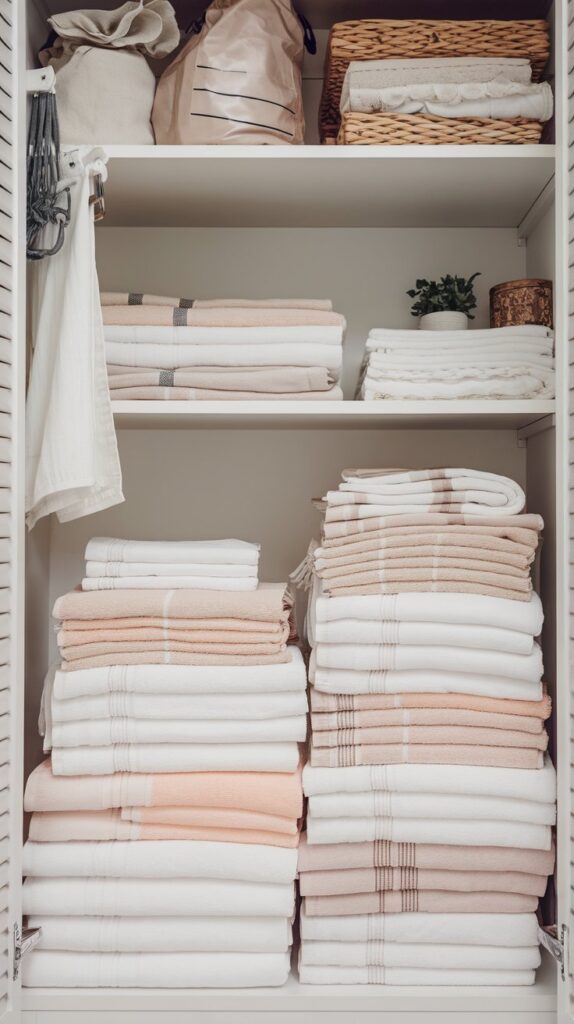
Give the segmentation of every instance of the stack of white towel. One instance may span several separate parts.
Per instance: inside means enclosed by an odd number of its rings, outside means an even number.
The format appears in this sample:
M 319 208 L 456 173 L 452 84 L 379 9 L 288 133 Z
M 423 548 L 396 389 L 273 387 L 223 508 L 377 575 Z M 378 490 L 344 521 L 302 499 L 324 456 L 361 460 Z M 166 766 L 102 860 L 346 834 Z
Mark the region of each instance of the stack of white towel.
M 359 383 L 357 397 L 367 400 L 380 399 L 545 399 L 554 397 L 553 331 L 534 324 L 467 331 L 441 331 L 374 329 L 369 332 Z
M 348 65 L 341 96 L 340 112 L 422 114 L 456 118 L 481 118 L 508 119 L 523 118 L 538 121 L 550 120 L 553 110 L 552 88 L 545 82 L 532 83 L 532 69 L 528 59 L 495 57 L 451 57 L 354 61 Z
M 300 751 L 307 729 L 306 670 L 300 650 L 293 644 L 292 600 L 282 584 L 257 584 L 258 546 L 234 541 L 190 543 L 131 542 L 101 538 L 89 542 L 86 554 L 100 593 L 77 589 L 55 602 L 62 664 L 46 681 L 40 723 L 49 760 L 38 766 L 27 781 L 25 805 L 32 815 L 24 857 L 24 911 L 43 933 L 38 948 L 26 959 L 23 978 L 26 986 L 241 987 L 282 985 L 288 978 L 300 823 L 303 810 Z M 195 572 L 206 566 L 229 575 L 200 577 L 210 589 L 197 589 Z M 117 576 L 118 566 L 132 575 L 135 567 L 150 576 Z M 234 566 L 245 566 L 251 576 L 231 576 Z M 177 569 L 185 570 L 185 588 L 178 584 Z M 167 576 L 152 575 L 158 565 Z M 105 589 L 119 581 L 121 591 Z

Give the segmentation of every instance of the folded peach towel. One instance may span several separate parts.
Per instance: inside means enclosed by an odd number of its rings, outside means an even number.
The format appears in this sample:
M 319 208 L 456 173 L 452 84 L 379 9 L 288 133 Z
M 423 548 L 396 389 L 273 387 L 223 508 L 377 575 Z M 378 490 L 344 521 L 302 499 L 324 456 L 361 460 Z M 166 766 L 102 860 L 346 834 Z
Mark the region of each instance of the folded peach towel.
M 503 532 L 498 535 L 528 543 L 523 531 L 528 535 L 533 531 L 538 534 L 543 530 L 543 518 L 536 514 L 505 515 L 489 517 L 487 523 L 483 517 L 470 514 L 431 511 L 372 517 L 368 519 L 355 519 L 347 521 L 324 522 L 322 529 L 324 536 L 323 547 L 335 538 L 337 543 L 343 543 L 345 538 L 351 543 L 366 536 L 370 538 L 377 532 L 385 533 L 386 531 L 408 526 L 422 528 L 433 526 L 443 527 L 453 525 L 472 527 L 474 533 L 477 526 L 500 528 Z
M 356 695 L 334 694 L 325 693 L 311 687 L 310 694 L 312 712 L 324 713 L 385 711 L 393 709 L 457 709 L 538 719 L 542 721 L 548 719 L 551 713 L 551 699 L 546 692 L 540 701 L 515 700 L 508 698 L 484 697 L 467 694 L 447 693 L 435 693 L 361 694 Z
M 310 751 L 310 764 L 314 767 L 342 767 L 358 765 L 377 765 L 406 763 L 433 764 L 454 764 L 533 769 L 540 769 L 543 765 L 543 753 L 539 750 L 520 747 L 482 746 L 475 744 L 456 744 L 442 745 L 405 743 L 370 745 L 363 746 L 349 745 L 330 748 L 317 748 L 313 739 Z
M 225 656 L 237 658 L 241 662 L 242 657 L 267 658 L 283 655 L 286 661 L 286 646 L 285 642 L 269 643 L 188 643 L 176 640 L 156 641 L 113 641 L 66 646 L 61 649 L 62 658 L 69 663 L 104 657 L 113 660 L 115 655 L 138 653 L 146 655 L 163 654 L 165 661 L 169 662 L 169 655 L 176 652 L 192 658 L 197 655 L 211 657 Z
M 359 735 L 359 741 L 364 741 L 364 733 L 375 728 L 394 726 L 402 728 L 413 726 L 437 726 L 439 730 L 443 727 L 466 726 L 492 730 L 511 731 L 520 733 L 539 734 L 543 731 L 543 718 L 443 707 L 390 708 L 385 710 L 358 710 L 312 713 L 311 722 L 317 746 L 334 746 L 333 737 L 350 730 Z M 329 735 L 329 739 L 326 743 L 319 741 L 323 734 Z
M 546 750 L 548 745 L 548 735 L 544 730 L 536 734 L 510 730 L 502 728 L 482 728 L 478 726 L 430 725 L 397 725 L 366 727 L 357 729 L 347 728 L 314 732 L 313 743 L 316 750 L 320 747 L 345 749 L 351 746 L 363 747 L 374 745 L 434 745 L 441 746 L 445 749 L 452 745 L 506 748 L 525 748 L 542 751 Z
M 429 524 L 422 526 L 401 526 L 376 530 L 359 535 L 357 539 L 350 537 L 334 538 L 327 540 L 315 550 L 315 561 L 323 561 L 332 565 L 342 558 L 350 559 L 356 555 L 371 551 L 381 552 L 403 547 L 434 545 L 448 548 L 452 545 L 462 545 L 486 551 L 513 552 L 528 556 L 536 551 L 539 537 L 537 531 L 490 526 L 436 525 Z M 517 532 L 519 537 L 506 535 Z
M 281 833 L 287 835 L 295 835 L 298 831 L 296 818 L 286 818 L 274 814 L 228 808 L 190 807 L 174 807 L 150 808 L 121 808 L 121 818 L 125 821 L 155 825 L 171 825 L 187 827 L 217 828 L 251 830 Z
M 186 308 L 284 308 L 307 309 L 332 310 L 331 300 L 303 299 L 292 298 L 288 299 L 203 299 L 177 298 L 144 293 L 103 291 L 99 294 L 102 307 L 123 305 L 134 306 L 142 305 L 167 306 Z
M 419 844 L 381 840 L 360 843 L 308 844 L 305 832 L 301 838 L 298 860 L 298 872 L 317 872 L 326 873 L 362 869 L 394 867 L 433 870 L 496 872 L 518 872 L 528 874 L 548 876 L 552 873 L 555 861 L 555 850 L 553 846 L 549 851 L 524 848 Z
M 50 759 L 45 759 L 30 775 L 27 782 L 24 801 L 26 811 L 54 811 L 97 810 L 126 807 L 202 807 L 236 809 L 300 818 L 303 812 L 302 767 L 293 773 L 243 772 L 199 772 L 164 774 L 119 773 L 102 776 L 53 776 Z
M 245 307 L 241 308 L 225 307 L 200 308 L 196 307 L 171 307 L 164 305 L 131 306 L 127 305 L 103 306 L 102 312 L 104 325 L 163 326 L 237 327 L 282 326 L 335 326 L 344 329 L 345 325 L 344 317 L 334 312 L 314 309 Z
M 421 559 L 417 566 L 403 564 L 409 560 L 404 559 L 402 565 L 391 566 L 387 569 L 371 569 L 359 567 L 354 573 L 339 573 L 324 580 L 324 589 L 326 593 L 336 596 L 352 593 L 365 593 L 368 587 L 380 587 L 382 592 L 401 592 L 403 583 L 421 585 L 427 590 L 433 590 L 436 585 L 445 583 L 450 584 L 457 583 L 471 584 L 481 588 L 480 592 L 496 592 L 496 596 L 518 595 L 517 599 L 527 600 L 532 590 L 532 582 L 529 574 L 525 572 L 518 576 L 512 575 L 503 567 L 487 571 L 479 561 L 459 559 L 446 560 Z
M 386 892 L 330 896 L 307 896 L 304 901 L 305 912 L 307 916 L 338 916 L 389 913 L 429 912 L 442 914 L 451 913 L 526 913 L 536 910 L 538 905 L 538 897 L 513 893 L 505 893 L 488 891 L 467 893 L 425 890 L 421 891 Z
M 120 810 L 98 811 L 51 812 L 33 814 L 30 822 L 29 839 L 36 842 L 102 841 L 117 840 L 199 840 L 219 842 L 232 842 L 297 848 L 299 840 L 298 834 L 290 835 L 253 829 L 238 829 L 232 828 L 185 826 L 139 823 L 122 820 Z M 166 856 L 170 855 L 167 847 Z
M 528 569 L 534 558 L 535 551 L 522 552 L 510 549 L 491 547 L 484 537 L 477 537 L 474 544 L 468 542 L 469 538 L 459 536 L 438 542 L 430 536 L 424 542 L 422 537 L 415 543 L 405 544 L 404 538 L 398 538 L 403 544 L 371 545 L 358 553 L 354 544 L 349 552 L 346 548 L 330 549 L 324 556 L 321 549 L 317 549 L 314 560 L 316 573 L 323 579 L 356 571 L 359 562 L 362 570 L 393 568 L 396 563 L 420 565 L 429 565 L 429 559 L 439 563 L 451 564 L 451 560 L 486 563 L 483 568 L 492 565 L 492 571 L 509 571 L 510 567 L 519 571 L 510 574 L 517 576 Z
M 495 585 L 483 579 L 490 574 L 470 573 L 463 570 L 453 571 L 446 570 L 443 574 L 449 577 L 445 579 L 435 579 L 429 578 L 416 580 L 405 578 L 391 582 L 363 582 L 359 585 L 348 585 L 347 581 L 353 577 L 347 577 L 341 586 L 330 585 L 327 589 L 331 596 L 353 596 L 407 593 L 470 593 L 521 601 L 529 601 L 532 590 L 531 585 L 523 591 L 512 586 Z
M 287 622 L 293 603 L 293 596 L 283 583 L 260 583 L 255 591 L 154 590 L 150 591 L 139 590 L 86 592 L 78 589 L 58 598 L 54 604 L 53 615 L 57 620 L 72 619 L 118 619 L 124 616 L 135 617 L 146 616 L 160 618 L 213 619 L 221 618 L 258 620 L 270 622 Z
M 131 630 L 166 630 L 178 633 L 188 631 L 200 631 L 209 637 L 213 632 L 224 632 L 265 634 L 264 639 L 275 638 L 284 633 L 284 624 L 280 622 L 275 623 L 264 620 L 250 619 L 234 619 L 220 618 L 208 619 L 142 616 L 122 616 L 116 619 L 110 618 L 79 619 L 67 618 L 63 621 L 59 635 L 68 636 L 71 631 L 84 631 L 87 639 L 89 633 L 96 635 L 98 631 Z
M 269 393 L 257 391 L 223 391 L 178 387 L 132 386 L 132 387 L 110 389 L 111 396 L 114 401 L 254 401 L 262 400 L 307 401 L 342 401 L 344 396 L 341 387 L 335 386 L 328 390 L 314 392 L 276 393 Z
M 540 897 L 544 895 L 548 880 L 546 875 L 534 875 L 510 871 L 457 871 L 448 869 L 430 870 L 411 868 L 377 868 L 373 867 L 353 870 L 305 872 L 299 876 L 301 896 L 327 896 L 406 891 L 422 892 L 428 890 L 454 892 L 490 892 L 515 893 Z
M 107 370 L 110 390 L 157 386 L 172 389 L 184 388 L 196 391 L 227 391 L 240 393 L 289 394 L 328 391 L 335 383 L 335 375 L 325 367 L 273 366 L 228 367 L 214 366 L 183 367 L 172 370 L 142 367 L 128 367 L 108 363 Z
M 72 661 L 64 661 L 60 667 L 63 672 L 95 668 L 136 665 L 236 666 L 284 664 L 290 661 L 289 649 L 287 646 L 284 651 L 274 654 L 206 654 L 199 653 L 193 654 L 170 650 L 149 650 L 127 653 L 111 652 L 104 654 L 79 657 Z
M 355 579 L 358 575 L 378 573 L 376 579 L 395 579 L 395 574 L 405 570 L 429 570 L 428 575 L 432 577 L 437 570 L 460 569 L 480 572 L 493 577 L 493 582 L 497 583 L 495 577 L 500 574 L 522 580 L 529 577 L 529 563 L 518 564 L 494 558 L 480 558 L 473 549 L 452 547 L 448 550 L 428 548 L 414 549 L 399 549 L 386 557 L 379 558 L 370 554 L 362 558 L 359 562 L 355 559 L 343 565 L 335 565 L 317 570 L 319 577 L 328 582 L 342 580 L 346 577 Z
M 130 642 L 161 643 L 165 646 L 172 643 L 183 643 L 191 645 L 220 645 L 247 646 L 285 643 L 290 635 L 288 623 L 266 624 L 267 628 L 253 631 L 229 629 L 203 629 L 200 619 L 193 624 L 200 628 L 177 628 L 178 620 L 173 620 L 173 626 L 166 620 L 165 629 L 160 626 L 147 627 L 142 625 L 126 627 L 124 619 L 108 620 L 104 628 L 93 628 L 93 620 L 88 629 L 73 629 L 66 620 L 63 628 L 58 631 L 57 640 L 60 649 L 83 645 Z

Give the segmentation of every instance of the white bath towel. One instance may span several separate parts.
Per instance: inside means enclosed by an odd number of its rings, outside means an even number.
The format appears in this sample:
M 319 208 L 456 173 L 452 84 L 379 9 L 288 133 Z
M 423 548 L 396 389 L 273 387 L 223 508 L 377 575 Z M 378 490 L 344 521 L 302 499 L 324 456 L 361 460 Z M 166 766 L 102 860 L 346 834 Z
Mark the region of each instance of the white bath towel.
M 453 845 L 492 846 L 547 850 L 551 848 L 552 829 L 548 826 L 521 822 L 506 822 L 502 828 L 500 820 L 440 819 L 394 819 L 382 817 L 354 818 L 346 817 L 316 818 L 309 812 L 307 819 L 307 834 L 309 844 L 355 843 L 388 840 L 395 842 Z
M 208 326 L 104 325 L 104 335 L 106 343 L 120 343 L 126 345 L 152 344 L 169 347 L 234 347 L 238 349 L 245 347 L 265 346 L 265 357 L 259 354 L 259 365 L 267 363 L 267 352 L 275 346 L 306 345 L 327 345 L 340 348 L 343 338 L 343 327 L 339 325 L 261 326 L 257 327 L 237 326 L 220 327 Z M 209 359 L 202 365 L 211 365 Z
M 307 720 L 304 714 L 299 716 L 256 720 L 199 720 L 187 719 L 154 721 L 150 719 L 118 718 L 54 723 L 52 729 L 52 744 L 54 748 L 101 747 L 134 744 L 155 744 L 159 745 L 180 744 L 219 744 L 224 747 L 231 743 L 236 744 L 268 743 L 306 740 Z
M 118 772 L 168 772 L 221 771 L 295 772 L 299 761 L 299 750 L 296 742 L 279 743 L 207 744 L 119 744 L 114 746 L 57 748 L 52 751 L 52 769 L 55 775 L 103 775 Z
M 315 662 L 318 668 L 337 669 L 360 672 L 409 671 L 419 670 L 470 673 L 493 675 L 536 683 L 541 680 L 543 672 L 542 652 L 539 645 L 535 643 L 531 654 L 518 654 L 492 650 L 461 647 L 388 644 L 326 644 L 318 643 L 314 649 Z
M 374 966 L 367 967 L 315 966 L 299 965 L 299 980 L 301 984 L 332 985 L 356 985 L 369 984 L 393 986 L 424 987 L 474 986 L 479 987 L 517 987 L 535 984 L 535 971 L 487 970 L 463 970 L 407 968 L 397 968 Z
M 174 719 L 199 721 L 212 720 L 264 720 L 303 715 L 307 713 L 307 698 L 305 692 L 301 691 L 252 694 L 156 694 L 121 692 L 112 692 L 94 696 L 85 696 L 72 699 L 53 699 L 51 707 L 53 722 L 80 722 L 78 721 L 122 718 L 164 720 Z
M 491 675 L 476 675 L 472 672 L 420 670 L 406 671 L 351 671 L 343 669 L 321 668 L 314 666 L 312 656 L 310 667 L 310 678 L 317 689 L 323 692 L 340 694 L 383 693 L 460 693 L 482 696 L 534 701 L 542 700 L 543 692 L 542 682 Z
M 516 345 L 522 346 L 529 345 L 551 353 L 553 341 L 553 331 L 544 325 L 525 324 L 493 328 L 486 328 L 467 330 L 428 331 L 417 329 L 373 328 L 368 334 L 368 346 L 372 348 L 393 346 L 405 350 L 412 346 L 418 347 L 428 341 L 430 349 L 447 348 L 463 345 L 467 347 L 471 339 L 473 346 L 482 348 L 486 345 L 490 345 L 502 351 Z
M 164 841 L 58 842 L 48 843 L 26 842 L 23 852 L 23 875 L 31 876 L 68 878 L 77 877 L 165 879 L 182 878 L 197 878 L 285 884 L 294 880 L 297 872 L 297 850 L 253 844 L 172 840 L 167 847 Z
M 24 987 L 91 988 L 159 988 L 174 989 L 197 988 L 256 988 L 284 985 L 289 975 L 290 958 L 288 953 L 206 952 L 103 953 L 35 950 L 24 960 L 22 982 Z
M 235 539 L 196 541 L 152 541 L 130 540 L 105 537 L 95 537 L 88 542 L 85 551 L 85 561 L 149 563 L 176 563 L 181 564 L 198 563 L 219 564 L 224 566 L 239 565 L 258 566 L 261 545 Z
M 380 620 L 340 619 L 335 621 L 316 623 L 314 634 L 315 643 L 396 646 L 442 646 L 471 649 L 477 648 L 524 655 L 531 654 L 534 647 L 533 637 L 527 633 L 487 626 L 452 624 L 436 622 L 401 622 Z
M 245 591 L 255 591 L 258 586 L 258 579 L 256 575 L 241 577 L 201 576 L 197 575 L 155 576 L 113 576 L 85 577 L 82 581 L 82 591 L 137 589 L 189 589 L 212 590 Z
M 287 918 L 255 917 L 189 917 L 185 918 L 169 917 L 142 918 L 138 917 L 80 917 L 30 916 L 27 925 L 32 929 L 42 929 L 38 950 L 66 950 L 91 953 L 104 952 L 132 952 L 157 953 L 159 935 L 164 947 L 174 952 L 214 952 L 271 953 L 286 952 L 291 944 L 292 926 Z
M 161 562 L 87 561 L 85 568 L 86 577 L 100 577 L 104 576 L 117 577 L 127 576 L 138 577 L 152 576 L 163 577 L 179 576 L 190 577 L 202 576 L 216 579 L 251 578 L 257 578 L 257 567 L 252 565 L 209 563 L 171 563 Z
M 515 515 L 521 512 L 525 505 L 525 496 L 521 487 L 509 478 L 483 471 L 447 467 L 440 469 L 418 470 L 399 472 L 375 469 L 358 471 L 353 469 L 342 472 L 343 479 L 337 491 L 330 491 L 327 495 L 328 512 L 333 507 L 341 505 L 371 503 L 386 507 L 394 514 L 414 508 L 420 512 L 432 511 L 435 506 L 445 503 L 456 508 L 460 513 L 485 516 L 500 515 Z
M 299 366 L 324 367 L 337 372 L 342 367 L 342 346 L 324 343 L 312 343 L 304 344 L 294 343 L 269 345 L 263 349 L 259 344 L 226 345 L 196 345 L 148 343 L 140 342 L 134 344 L 108 341 L 105 346 L 107 363 L 124 366 L 157 367 L 164 369 L 176 369 L 180 367 L 211 366 L 239 367 L 244 366 L 261 366 L 263 350 L 265 366 Z
M 307 916 L 303 905 L 300 915 L 300 931 L 303 940 L 354 942 L 361 943 L 375 940 L 385 943 L 474 946 L 490 946 L 495 939 L 498 947 L 516 947 L 535 946 L 538 940 L 538 922 L 535 914 L 451 914 L 403 913 L 331 917 L 325 916 Z
M 226 880 L 175 878 L 148 879 L 134 878 L 55 878 L 29 877 L 23 884 L 23 913 L 28 914 L 66 916 L 199 916 L 263 916 L 291 918 L 294 908 L 294 883 L 283 884 Z M 166 858 L 170 854 L 166 846 Z
M 497 820 L 504 823 L 514 821 L 548 825 L 554 825 L 556 821 L 556 812 L 554 804 L 494 796 L 464 795 L 433 793 L 398 793 L 385 790 L 372 790 L 367 792 L 351 793 L 334 793 L 309 797 L 309 811 L 314 819 L 343 817 L 362 818 L 374 817 L 389 818 L 424 818 L 486 820 Z
M 319 941 L 304 940 L 301 945 L 300 964 L 319 966 L 361 967 L 380 966 L 394 968 L 444 969 L 447 964 L 449 970 L 527 971 L 536 969 L 542 961 L 538 944 L 527 947 L 502 947 L 493 944 L 497 938 L 494 934 L 489 945 L 450 945 L 385 943 L 375 940 L 365 942 Z
M 351 597 L 318 597 L 315 606 L 316 623 L 338 622 L 347 619 L 372 621 L 444 623 L 452 625 L 480 625 L 521 632 L 537 637 L 542 630 L 543 616 L 542 603 L 538 594 L 533 593 L 526 603 L 485 595 L 445 593 L 400 593 L 395 595 L 371 595 Z

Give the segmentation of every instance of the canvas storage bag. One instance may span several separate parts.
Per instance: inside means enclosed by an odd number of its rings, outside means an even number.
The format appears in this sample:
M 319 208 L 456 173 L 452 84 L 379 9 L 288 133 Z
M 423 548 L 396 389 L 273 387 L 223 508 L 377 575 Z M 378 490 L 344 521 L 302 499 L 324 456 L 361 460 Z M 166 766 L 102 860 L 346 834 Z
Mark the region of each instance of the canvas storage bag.
M 85 10 L 66 12 L 52 16 L 48 21 L 58 35 L 54 45 L 40 53 L 40 60 L 44 65 L 51 64 L 56 72 L 56 89 L 61 141 L 70 144 L 154 144 L 151 117 L 156 81 L 145 55 L 156 58 L 167 56 L 177 47 L 180 37 L 174 10 L 168 0 L 131 0 L 113 11 Z
M 303 28 L 290 0 L 214 0 L 207 10 L 199 33 L 193 35 L 163 74 L 158 84 L 152 118 L 157 144 L 302 144 L 304 134 L 304 120 L 301 87 L 303 50 Z

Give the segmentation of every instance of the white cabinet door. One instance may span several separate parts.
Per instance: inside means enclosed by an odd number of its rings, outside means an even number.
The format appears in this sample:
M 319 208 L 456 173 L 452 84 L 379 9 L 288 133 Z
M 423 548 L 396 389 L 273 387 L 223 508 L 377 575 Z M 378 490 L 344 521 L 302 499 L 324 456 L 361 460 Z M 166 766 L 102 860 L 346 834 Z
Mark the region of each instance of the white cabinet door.
M 23 421 L 25 343 L 23 325 L 24 307 L 25 171 L 24 100 L 15 87 L 21 29 L 18 23 L 24 5 L 18 0 L 0 0 L 0 1020 L 19 1020 L 19 987 L 17 957 L 20 925 L 23 731 L 23 574 L 24 552 L 23 501 Z

